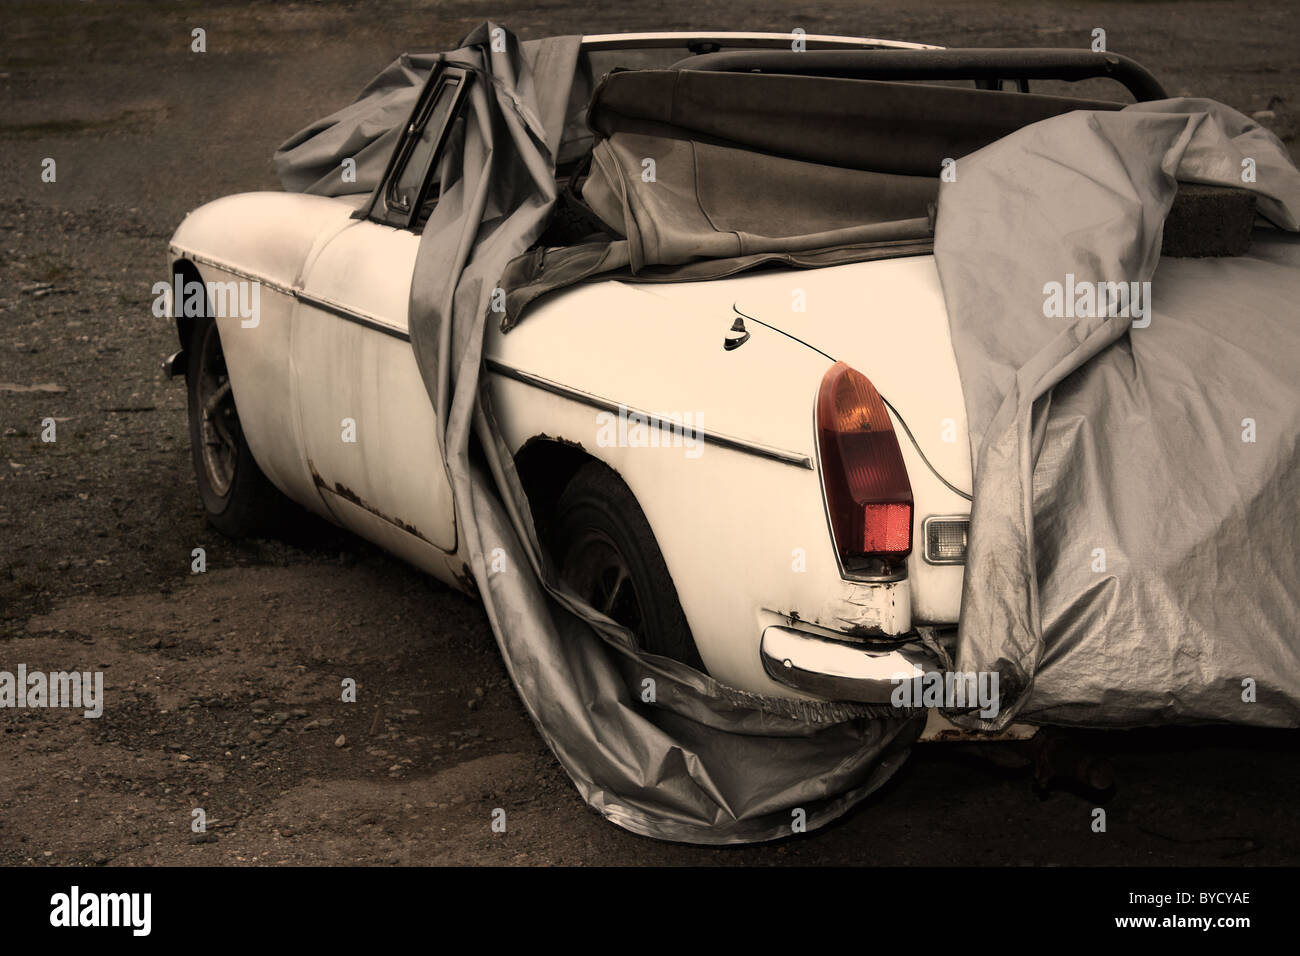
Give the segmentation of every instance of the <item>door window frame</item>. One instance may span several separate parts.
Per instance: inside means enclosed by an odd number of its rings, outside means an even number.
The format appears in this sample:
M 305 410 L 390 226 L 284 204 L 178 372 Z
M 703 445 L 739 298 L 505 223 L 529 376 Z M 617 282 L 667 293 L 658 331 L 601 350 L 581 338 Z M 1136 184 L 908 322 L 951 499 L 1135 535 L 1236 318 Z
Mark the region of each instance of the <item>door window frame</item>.
M 420 213 L 429 198 L 433 176 L 438 167 L 451 130 L 461 110 L 472 75 L 470 71 L 439 62 L 434 68 L 390 157 L 381 181 L 366 205 L 356 214 L 356 218 L 364 218 L 399 228 L 416 229 L 421 221 Z M 435 146 L 421 175 L 419 194 L 408 209 L 395 202 L 392 191 L 405 172 L 428 124 L 437 112 L 436 107 L 443 95 L 451 96 L 451 103 L 436 134 Z

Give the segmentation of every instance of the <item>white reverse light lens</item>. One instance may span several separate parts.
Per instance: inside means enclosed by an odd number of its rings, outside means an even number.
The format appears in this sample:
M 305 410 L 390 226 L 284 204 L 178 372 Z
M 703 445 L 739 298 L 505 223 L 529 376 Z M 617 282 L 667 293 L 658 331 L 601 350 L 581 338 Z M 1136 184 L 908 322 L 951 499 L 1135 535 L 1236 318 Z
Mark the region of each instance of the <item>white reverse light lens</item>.
M 969 516 L 957 516 L 955 517 L 929 517 L 924 521 L 925 560 L 933 564 L 964 564 L 966 555 Z

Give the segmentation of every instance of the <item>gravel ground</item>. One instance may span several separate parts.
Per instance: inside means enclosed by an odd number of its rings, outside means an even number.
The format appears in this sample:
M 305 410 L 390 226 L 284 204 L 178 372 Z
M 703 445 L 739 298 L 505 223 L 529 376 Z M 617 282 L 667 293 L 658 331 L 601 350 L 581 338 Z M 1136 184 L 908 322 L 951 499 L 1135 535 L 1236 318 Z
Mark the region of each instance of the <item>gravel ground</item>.
M 103 669 L 111 705 L 98 721 L 55 710 L 0 713 L 0 864 L 511 863 L 889 863 L 1282 864 L 1300 860 L 1300 830 L 1283 796 L 1300 788 L 1296 734 L 1225 728 L 1084 735 L 1081 744 L 1110 756 L 1117 776 L 1105 835 L 1089 829 L 1098 797 L 1034 787 L 1029 770 L 949 745 L 924 745 L 885 790 L 832 828 L 778 844 L 721 851 L 675 846 L 627 835 L 588 811 L 533 729 L 506 678 L 481 608 L 348 535 L 311 523 L 286 540 L 232 541 L 205 527 L 189 462 L 182 387 L 161 378 L 158 361 L 175 348 L 173 332 L 149 312 L 153 282 L 165 277 L 165 241 L 186 211 L 225 193 L 277 188 L 268 160 L 276 145 L 309 121 L 346 103 L 372 75 L 404 49 L 444 49 L 489 14 L 523 36 L 701 27 L 878 35 L 951 45 L 1086 46 L 1092 28 L 1106 28 L 1110 47 L 1147 63 L 1173 92 L 1206 95 L 1260 116 L 1295 152 L 1299 8 L 1287 2 L 893 4 L 836 0 L 814 4 L 680 2 L 589 10 L 578 4 L 373 2 L 163 4 L 16 0 L 5 4 L 0 69 L 0 669 Z M 362 703 L 339 702 L 339 681 L 355 678 Z M 192 548 L 206 548 L 208 572 L 191 575 Z M 189 51 L 193 28 L 206 30 L 207 53 Z M 493 809 L 507 810 L 507 833 L 491 831 Z M 41 182 L 44 158 L 57 160 L 57 181 Z M 206 812 L 207 833 L 190 831 L 196 808 Z M 41 441 L 49 417 L 58 440 Z

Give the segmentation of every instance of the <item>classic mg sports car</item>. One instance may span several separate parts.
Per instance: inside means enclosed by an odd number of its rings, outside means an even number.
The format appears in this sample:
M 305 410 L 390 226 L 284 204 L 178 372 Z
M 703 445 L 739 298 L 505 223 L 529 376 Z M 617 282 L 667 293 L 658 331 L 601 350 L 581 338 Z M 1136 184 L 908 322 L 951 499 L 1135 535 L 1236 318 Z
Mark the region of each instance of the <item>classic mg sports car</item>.
M 721 71 L 737 79 L 787 73 L 870 80 L 907 93 L 912 125 L 893 123 L 880 193 L 843 210 L 846 220 L 911 223 L 897 255 L 809 268 L 769 267 L 695 281 L 643 282 L 628 276 L 579 283 L 537 300 L 509 333 L 489 321 L 484 374 L 540 532 L 563 577 L 596 608 L 628 627 L 646 649 L 694 664 L 725 684 L 765 696 L 888 703 L 894 675 L 937 668 L 915 640 L 919 627 L 950 634 L 958 620 L 973 470 L 963 399 L 940 282 L 929 246 L 942 163 L 1031 122 L 1074 109 L 1116 108 L 1116 103 L 1029 91 L 1029 82 L 1110 78 L 1142 100 L 1164 95 L 1150 75 L 1129 60 L 1077 51 L 953 51 L 873 39 L 807 36 L 805 51 L 792 55 L 788 34 L 617 34 L 584 38 L 582 55 L 592 74 L 630 84 L 641 70 Z M 434 414 L 410 342 L 407 305 L 426 206 L 437 199 L 438 150 L 452 140 L 468 77 L 445 69 L 431 79 L 374 195 L 245 194 L 214 201 L 190 213 L 170 241 L 169 271 L 183 293 L 199 282 L 209 301 L 202 315 L 176 305 L 180 349 L 165 367 L 187 381 L 193 461 L 210 524 L 231 535 L 257 533 L 282 510 L 285 496 L 454 586 L 471 591 Z M 601 220 L 615 230 L 586 129 L 561 146 L 556 166 L 563 197 L 538 248 L 583 242 Z M 728 229 L 780 211 L 772 196 L 749 195 L 742 175 L 703 166 L 698 188 Z M 231 283 L 256 283 L 260 296 L 255 318 L 211 303 Z M 995 106 L 975 113 L 956 94 L 976 91 Z M 721 119 L 713 143 L 729 139 Z

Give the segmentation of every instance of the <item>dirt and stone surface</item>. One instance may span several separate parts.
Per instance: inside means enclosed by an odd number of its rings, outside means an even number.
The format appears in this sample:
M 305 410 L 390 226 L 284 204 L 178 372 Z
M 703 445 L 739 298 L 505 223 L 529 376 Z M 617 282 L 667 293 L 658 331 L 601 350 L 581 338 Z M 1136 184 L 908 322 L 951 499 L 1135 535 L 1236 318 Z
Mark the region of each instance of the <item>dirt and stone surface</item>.
M 1300 9 L 1290 2 L 896 3 L 824 0 L 814 3 L 497 4 L 411 2 L 205 3 L 8 0 L 0 11 L 0 670 L 102 670 L 107 704 L 97 721 L 66 710 L 0 710 L 0 864 L 657 864 L 661 863 L 1278 864 L 1300 860 L 1294 796 L 1300 789 L 1300 752 L 1295 734 L 1228 728 L 1087 734 L 1082 743 L 1112 760 L 1118 784 L 1103 796 L 1034 787 L 1030 772 L 949 745 L 923 745 L 885 790 L 827 830 L 765 846 L 717 850 L 669 845 L 625 834 L 587 809 L 534 730 L 508 682 L 481 607 L 344 533 L 310 524 L 283 540 L 231 541 L 205 526 L 190 465 L 182 385 L 162 379 L 158 361 L 177 347 L 171 327 L 151 314 L 152 283 L 166 278 L 165 241 L 187 210 L 230 192 L 278 188 L 269 161 L 275 146 L 309 121 L 348 102 L 369 78 L 404 49 L 443 49 L 489 15 L 523 35 L 716 28 L 877 35 L 953 45 L 1086 47 L 1093 27 L 1106 28 L 1110 48 L 1145 61 L 1173 92 L 1210 96 L 1258 116 L 1295 150 L 1300 84 L 1295 61 Z M 192 29 L 206 30 L 207 53 L 191 53 Z M 207 572 L 191 574 L 193 548 L 205 548 Z M 1092 831 L 1095 806 L 1107 809 L 1107 832 Z M 357 703 L 340 700 L 346 678 L 357 681 Z M 40 178 L 45 157 L 57 161 L 55 183 Z M 507 811 L 506 833 L 491 830 L 494 809 Z M 56 442 L 41 441 L 46 418 L 56 420 Z M 191 831 L 194 810 L 205 811 L 207 832 Z

